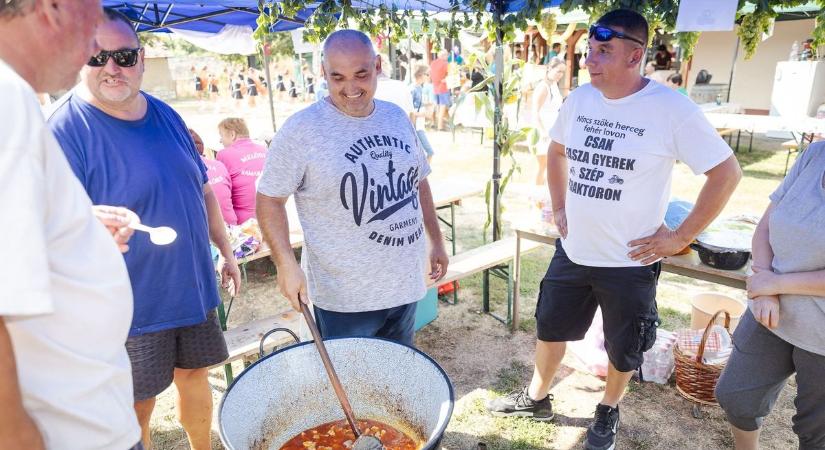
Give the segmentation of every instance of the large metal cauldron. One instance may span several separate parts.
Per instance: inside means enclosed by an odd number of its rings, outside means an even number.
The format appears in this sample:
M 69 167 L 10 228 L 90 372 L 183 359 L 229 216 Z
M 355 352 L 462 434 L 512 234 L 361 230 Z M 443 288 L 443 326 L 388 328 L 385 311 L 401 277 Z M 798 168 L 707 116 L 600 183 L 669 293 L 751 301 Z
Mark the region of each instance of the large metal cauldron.
M 379 338 L 335 338 L 324 341 L 332 361 L 347 393 L 356 417 L 382 421 L 421 441 L 423 449 L 436 449 L 453 411 L 454 393 L 450 380 L 438 364 L 425 354 L 410 347 Z M 344 417 L 314 344 L 310 342 L 304 342 L 277 351 L 263 358 L 245 370 L 226 391 L 220 405 L 218 418 L 221 438 L 226 448 L 239 450 L 254 449 L 278 449 L 287 441 L 302 431 Z

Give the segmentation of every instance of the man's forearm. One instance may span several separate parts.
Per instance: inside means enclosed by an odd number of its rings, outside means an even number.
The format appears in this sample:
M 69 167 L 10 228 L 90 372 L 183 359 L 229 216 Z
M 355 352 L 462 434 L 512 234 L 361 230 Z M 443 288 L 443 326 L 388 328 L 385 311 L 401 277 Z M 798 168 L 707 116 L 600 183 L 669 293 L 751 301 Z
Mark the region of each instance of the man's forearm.
M 547 151 L 547 179 L 552 202 L 552 206 L 554 211 L 565 207 L 568 176 L 567 170 L 568 165 L 564 151 L 564 146 L 553 141 Z
M 22 398 L 17 373 L 15 358 L 11 340 L 3 317 L 0 317 L 0 377 L 3 381 L 0 385 L 0 402 L 3 406 L 0 410 L 0 448 L 31 448 L 36 449 L 43 448 L 43 442 L 38 430 L 23 407 Z
M 443 240 L 431 191 L 428 181 L 425 179 L 419 183 L 419 200 L 422 210 L 425 230 L 432 245 L 443 244 Z
M 269 247 L 271 254 L 271 259 L 278 268 L 284 264 L 296 263 L 294 253 L 289 241 L 289 224 L 285 205 L 286 199 L 274 198 L 258 193 L 256 200 L 256 213 L 263 238 Z
M 221 213 L 219 204 L 211 188 L 204 190 L 204 198 L 206 207 L 210 239 L 217 248 L 222 256 L 227 259 L 234 258 L 234 254 L 227 235 L 223 218 Z
M 735 157 L 731 157 L 707 172 L 707 179 L 690 214 L 686 218 L 676 231 L 682 240 L 689 243 L 719 215 L 734 191 L 741 177 L 741 171 Z

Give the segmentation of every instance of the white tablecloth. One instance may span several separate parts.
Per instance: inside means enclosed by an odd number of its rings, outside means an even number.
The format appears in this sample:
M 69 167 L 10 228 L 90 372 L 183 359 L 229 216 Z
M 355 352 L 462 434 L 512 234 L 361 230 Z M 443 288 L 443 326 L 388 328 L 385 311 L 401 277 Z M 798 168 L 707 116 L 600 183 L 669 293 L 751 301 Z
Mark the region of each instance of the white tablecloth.
M 800 133 L 825 133 L 825 119 L 817 119 L 809 117 L 790 117 L 742 114 L 718 113 L 706 113 L 705 116 L 714 127 L 718 129 L 725 128 L 732 128 L 755 133 L 765 133 L 775 131 L 780 131 Z

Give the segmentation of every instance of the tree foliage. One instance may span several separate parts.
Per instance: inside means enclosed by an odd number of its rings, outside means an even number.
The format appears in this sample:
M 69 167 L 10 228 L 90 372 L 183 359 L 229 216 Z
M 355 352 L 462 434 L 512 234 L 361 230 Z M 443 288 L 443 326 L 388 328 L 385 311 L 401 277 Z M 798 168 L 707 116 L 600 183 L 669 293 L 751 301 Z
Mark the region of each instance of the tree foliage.
M 505 42 L 512 41 L 517 30 L 525 30 L 529 24 L 538 24 L 544 35 L 550 26 L 555 27 L 555 19 L 551 23 L 543 12 L 544 0 L 526 0 L 521 10 L 505 15 L 496 23 L 490 13 L 495 5 L 492 0 L 450 0 L 449 6 L 440 12 L 448 14 L 448 20 L 434 20 L 434 11 L 400 9 L 396 6 L 388 7 L 382 2 L 376 2 L 375 7 L 364 10 L 353 7 L 352 0 L 322 0 L 318 3 L 311 0 L 265 0 L 259 17 L 256 37 L 263 42 L 269 28 L 282 16 L 291 18 L 304 8 L 317 4 L 317 10 L 306 23 L 305 39 L 316 44 L 337 28 L 354 27 L 372 36 L 384 35 L 394 42 L 411 35 L 415 40 L 427 35 L 435 43 L 446 37 L 456 38 L 460 29 L 485 30 L 492 41 L 497 27 L 503 31 Z M 560 8 L 565 13 L 579 8 L 589 14 L 592 21 L 611 9 L 622 8 L 636 10 L 646 17 L 652 29 L 674 32 L 680 0 L 563 0 Z M 753 55 L 780 7 L 792 7 L 807 4 L 810 0 L 739 0 L 737 17 L 737 31 L 748 59 Z M 677 42 L 683 50 L 682 55 L 687 60 L 692 54 L 700 33 L 676 33 Z M 825 45 L 825 11 L 816 16 L 816 27 L 812 36 L 816 45 Z M 420 31 L 409 29 L 409 20 L 412 16 L 420 19 L 422 26 Z M 825 0 L 815 0 L 816 4 L 825 10 Z
M 737 26 L 736 30 L 745 51 L 745 59 L 752 57 L 762 39 L 763 33 L 767 33 L 773 20 L 777 15 L 777 9 L 781 7 L 793 7 L 807 4 L 810 0 L 739 0 L 736 18 Z M 680 0 L 564 0 L 561 7 L 565 11 L 580 8 L 588 13 L 594 19 L 608 10 L 619 8 L 626 8 L 638 11 L 645 16 L 652 26 L 670 32 L 674 30 Z M 687 59 L 691 56 L 700 33 L 677 33 L 677 40 L 683 50 L 682 58 Z M 815 41 L 815 45 L 825 45 L 825 12 L 820 12 L 816 18 L 816 26 L 812 37 Z M 825 0 L 816 0 L 816 4 L 825 11 Z

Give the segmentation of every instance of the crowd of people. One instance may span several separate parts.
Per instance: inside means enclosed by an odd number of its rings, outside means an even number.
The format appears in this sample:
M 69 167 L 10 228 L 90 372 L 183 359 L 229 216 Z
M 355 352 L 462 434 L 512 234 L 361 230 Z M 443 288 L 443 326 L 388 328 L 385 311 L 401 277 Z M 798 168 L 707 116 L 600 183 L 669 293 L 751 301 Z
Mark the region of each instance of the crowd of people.
M 431 66 L 414 69 L 415 86 L 399 94 L 368 36 L 356 30 L 337 30 L 324 41 L 323 74 L 328 95 L 291 116 L 276 133 L 268 149 L 251 141 L 245 121 L 230 117 L 217 124 L 222 146 L 214 159 L 206 157 L 202 140 L 169 105 L 141 90 L 145 56 L 129 18 L 92 0 L 10 0 L 0 3 L 0 115 L 0 181 L 3 185 L 0 245 L 5 256 L 0 275 L 5 294 L 0 298 L 0 400 L 0 448 L 51 449 L 151 449 L 150 421 L 157 395 L 173 383 L 177 386 L 177 414 L 193 450 L 211 448 L 212 395 L 206 371 L 227 359 L 227 349 L 216 313 L 220 286 L 235 296 L 241 287 L 240 273 L 225 228 L 257 217 L 276 266 L 278 288 L 294 308 L 311 304 L 323 337 L 378 336 L 413 346 L 416 303 L 449 266 L 428 180 L 431 170 L 421 130 L 416 127 L 428 70 L 437 107 L 450 107 L 441 83 L 445 64 L 459 64 L 460 52 L 441 52 Z M 575 89 L 563 102 L 557 85 L 565 66 L 551 58 L 531 106 L 546 149 L 546 176 L 560 238 L 539 289 L 535 369 L 529 386 L 486 405 L 494 415 L 553 419 L 551 385 L 569 341 L 581 339 L 600 306 L 610 364 L 604 394 L 585 437 L 586 449 L 614 449 L 620 420 L 620 404 L 630 378 L 655 340 L 657 324 L 656 289 L 661 259 L 681 250 L 720 213 L 742 176 L 736 159 L 695 104 L 674 90 L 640 75 L 649 26 L 637 12 L 615 9 L 590 26 L 587 67 L 593 82 Z M 758 448 L 759 429 L 788 378 L 795 373 L 798 387 L 794 425 L 802 449 L 825 448 L 825 392 L 817 383 L 825 368 L 825 244 L 816 225 L 825 222 L 825 150 L 817 143 L 804 153 L 774 194 L 753 238 L 753 274 L 747 282 L 750 307 L 733 337 L 736 346 L 716 392 L 732 426 L 737 448 Z M 675 161 L 680 161 L 705 179 L 694 209 L 676 230 L 662 225 Z M 290 246 L 287 198 L 294 197 L 306 241 L 300 264 Z M 174 227 L 178 239 L 163 247 L 132 231 L 137 223 Z M 45 120 L 35 94 L 71 88 Z M 608 170 L 624 179 L 619 190 L 602 176 Z M 250 70 L 236 74 L 241 85 L 256 74 Z M 607 140 L 607 129 L 623 131 Z M 203 87 L 212 92 L 209 74 Z M 215 263 L 210 244 L 220 253 Z
M 252 66 L 246 67 L 229 64 L 212 71 L 208 65 L 199 68 L 192 66 L 189 70 L 192 82 L 192 92 L 199 103 L 201 112 L 210 108 L 216 113 L 228 111 L 254 111 L 256 107 L 265 104 L 263 100 L 269 93 L 270 87 L 263 70 Z M 307 64 L 304 63 L 300 78 L 296 80 L 288 71 L 279 70 L 277 66 L 272 66 L 273 81 L 272 93 L 277 102 L 307 102 L 315 100 L 316 86 L 316 77 Z

